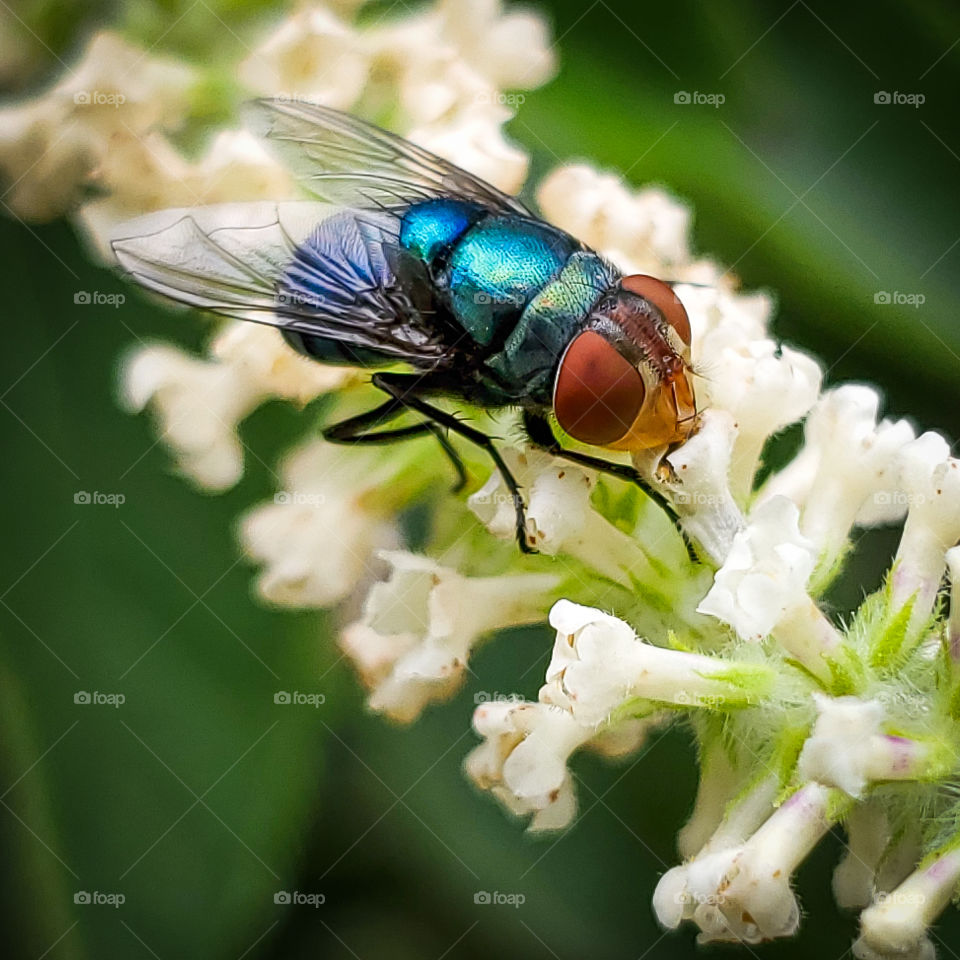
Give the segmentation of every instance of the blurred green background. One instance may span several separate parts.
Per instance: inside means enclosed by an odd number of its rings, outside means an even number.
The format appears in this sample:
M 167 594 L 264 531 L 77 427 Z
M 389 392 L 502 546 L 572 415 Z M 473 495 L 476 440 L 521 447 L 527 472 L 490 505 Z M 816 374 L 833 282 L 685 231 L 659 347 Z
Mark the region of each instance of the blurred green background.
M 0 555 L 0 818 L 5 954 L 17 958 L 482 958 L 677 958 L 702 956 L 689 932 L 662 937 L 648 904 L 659 873 L 675 861 L 674 835 L 688 813 L 696 782 L 689 739 L 681 728 L 653 740 L 640 758 L 618 767 L 584 758 L 576 762 L 583 813 L 574 829 L 560 838 L 532 841 L 462 777 L 475 689 L 535 695 L 551 642 L 546 629 L 521 630 L 485 647 L 475 659 L 476 681 L 448 706 L 433 709 L 410 730 L 367 716 L 356 681 L 329 639 L 332 617 L 269 611 L 250 598 L 251 570 L 239 560 L 232 527 L 241 508 L 275 489 L 268 466 L 302 429 L 296 411 L 276 403 L 257 412 L 242 429 L 256 454 L 241 485 L 223 497 L 204 496 L 175 477 L 147 419 L 128 417 L 114 403 L 117 357 L 140 338 L 159 336 L 200 344 L 203 331 L 131 294 L 121 309 L 74 311 L 74 291 L 124 292 L 122 280 L 89 264 L 69 224 L 29 226 L 0 219 L 5 321 L 0 380 L 4 485 L 0 508 L 7 551 Z M 632 183 L 659 181 L 695 205 L 697 248 L 731 264 L 749 287 L 768 287 L 779 295 L 778 334 L 821 355 L 832 380 L 870 379 L 884 387 L 890 411 L 957 436 L 960 235 L 959 10 L 936 2 L 836 5 L 823 2 L 559 0 L 546 5 L 562 54 L 560 75 L 543 90 L 529 92 L 510 133 L 533 152 L 535 179 L 554 163 L 580 157 L 627 174 Z M 274 5 L 222 0 L 139 3 L 19 3 L 9 28 L 36 57 L 35 86 L 57 72 L 51 49 L 65 58 L 94 24 L 119 22 L 146 46 L 190 56 L 216 30 L 218 57 L 235 58 L 272 17 Z M 833 837 L 803 866 L 799 883 L 806 919 L 796 940 L 742 951 L 742 956 L 834 958 L 847 951 L 857 925 L 833 906 L 828 882 L 840 843 Z M 896 540 L 884 531 L 861 541 L 851 577 L 832 597 L 840 613 L 874 585 Z M 274 706 L 273 693 L 282 689 L 325 693 L 323 708 Z M 124 493 L 122 509 L 74 505 L 76 490 Z M 474 905 L 478 889 L 525 894 L 523 908 Z M 945 957 L 960 952 L 960 922 L 952 914 L 938 928 Z M 123 707 L 74 705 L 79 690 L 125 694 Z M 722 108 L 674 104 L 679 90 L 725 94 Z M 925 94 L 922 108 L 873 103 L 877 90 Z M 322 907 L 274 905 L 280 890 L 325 894 Z M 73 904 L 77 890 L 124 894 L 123 907 Z M 924 294 L 918 309 L 874 303 L 877 291 Z

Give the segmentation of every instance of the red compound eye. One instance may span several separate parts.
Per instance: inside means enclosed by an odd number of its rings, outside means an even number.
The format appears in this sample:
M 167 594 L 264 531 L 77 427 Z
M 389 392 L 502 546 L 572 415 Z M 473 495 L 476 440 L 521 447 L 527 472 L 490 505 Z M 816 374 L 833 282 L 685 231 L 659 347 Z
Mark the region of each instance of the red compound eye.
M 610 342 L 594 331 L 584 331 L 573 340 L 563 356 L 557 376 L 554 394 L 554 412 L 561 427 L 574 438 L 590 445 L 607 445 L 624 437 L 632 426 L 643 403 L 645 390 L 639 371 L 623 357 Z
M 684 344 L 689 346 L 691 342 L 691 332 L 689 319 L 686 310 L 670 286 L 651 276 L 638 274 L 625 277 L 621 280 L 622 288 L 649 301 L 658 308 L 669 325 L 677 332 Z

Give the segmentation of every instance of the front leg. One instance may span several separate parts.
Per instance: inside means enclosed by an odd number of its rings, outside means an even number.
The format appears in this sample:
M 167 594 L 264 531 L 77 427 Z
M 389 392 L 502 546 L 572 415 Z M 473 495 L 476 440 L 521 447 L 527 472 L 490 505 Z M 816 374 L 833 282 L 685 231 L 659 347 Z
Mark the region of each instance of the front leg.
M 523 414 L 524 428 L 532 444 L 556 457 L 568 460 L 582 466 L 617 477 L 637 485 L 655 502 L 671 516 L 681 533 L 676 513 L 669 501 L 644 477 L 633 467 L 627 464 L 611 462 L 603 459 L 564 448 L 555 435 L 550 423 L 544 416 L 525 410 Z
M 419 396 L 418 392 L 430 386 L 423 376 L 395 373 L 375 373 L 372 379 L 372 383 L 404 407 L 417 411 L 430 421 L 455 433 L 474 443 L 488 454 L 500 473 L 513 501 L 515 513 L 517 543 L 523 553 L 538 553 L 530 544 L 527 537 L 525 507 L 518 483 L 489 436 L 463 422 L 453 415 L 433 406 Z

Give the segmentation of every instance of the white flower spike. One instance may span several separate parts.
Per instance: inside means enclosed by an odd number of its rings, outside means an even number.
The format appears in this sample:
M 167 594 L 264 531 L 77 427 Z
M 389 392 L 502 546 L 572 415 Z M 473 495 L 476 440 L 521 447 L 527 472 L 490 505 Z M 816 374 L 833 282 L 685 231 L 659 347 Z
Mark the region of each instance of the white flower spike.
M 466 577 L 425 557 L 388 550 L 379 555 L 392 568 L 388 580 L 375 584 L 368 594 L 361 619 L 344 629 L 340 646 L 354 662 L 371 693 L 369 707 L 405 723 L 416 718 L 428 702 L 445 699 L 462 683 L 472 647 L 485 635 L 493 631 L 540 620 L 559 579 L 551 574 L 523 574 L 486 577 Z
M 341 643 L 370 692 L 370 708 L 405 722 L 465 684 L 476 643 L 506 626 L 548 619 L 557 633 L 537 703 L 479 693 L 473 724 L 482 741 L 467 759 L 467 775 L 537 831 L 563 829 L 577 816 L 571 758 L 580 748 L 615 757 L 634 753 L 655 727 L 689 715 L 702 767 L 694 814 L 680 836 L 682 863 L 663 874 L 653 899 L 657 918 L 669 929 L 692 920 L 705 940 L 752 942 L 794 934 L 801 919 L 789 878 L 830 827 L 843 821 L 850 844 L 832 882 L 838 904 L 864 910 L 855 955 L 863 960 L 933 960 L 932 924 L 960 884 L 960 816 L 955 787 L 960 747 L 960 470 L 945 439 L 881 416 L 880 394 L 868 385 L 841 384 L 822 392 L 823 365 L 773 337 L 774 295 L 743 291 L 724 265 L 694 254 L 691 208 L 659 186 L 634 187 L 586 164 L 566 164 L 546 176 L 537 190 L 543 215 L 622 269 L 670 280 L 689 317 L 698 416 L 685 443 L 635 454 L 633 465 L 673 508 L 684 531 L 638 488 L 512 442 L 514 423 L 484 423 L 520 485 L 534 557 L 516 555 L 514 502 L 496 472 L 468 501 L 444 495 L 450 470 L 433 435 L 403 444 L 347 448 L 319 441 L 309 414 L 299 443 L 285 459 L 275 502 L 255 506 L 240 521 L 242 546 L 259 567 L 256 588 L 268 603 L 311 608 L 354 603 Z M 225 204 L 257 226 L 258 257 L 289 253 L 287 215 L 309 206 L 304 238 L 324 215 L 320 203 L 289 203 L 301 190 L 293 174 L 247 132 L 201 128 L 198 92 L 224 82 L 224 64 L 175 62 L 134 47 L 114 31 L 95 34 L 72 69 L 37 97 L 0 109 L 0 172 L 9 183 L 8 204 L 18 217 L 43 220 L 71 212 L 95 257 L 105 257 L 116 221 L 175 206 L 215 219 Z M 503 134 L 527 90 L 547 81 L 557 67 L 554 46 L 542 17 L 492 0 L 437 0 L 391 20 L 356 17 L 362 0 L 303 4 L 258 39 L 237 69 L 236 100 L 252 94 L 329 104 L 381 123 L 513 194 L 523 185 L 529 156 Z M 181 471 L 210 491 L 232 487 L 244 469 L 238 426 L 258 406 L 276 397 L 299 405 L 336 391 L 322 406 L 329 423 L 369 408 L 356 370 L 321 367 L 294 354 L 273 330 L 231 323 L 220 328 L 203 358 L 160 344 L 133 353 L 123 372 L 123 398 L 132 408 L 150 407 Z M 856 528 L 903 523 L 903 532 L 885 583 L 849 618 L 832 614 L 822 595 L 844 564 Z M 803 420 L 803 442 L 792 461 L 756 483 L 779 430 Z M 471 483 L 489 464 L 452 436 Z M 153 249 L 179 236 L 169 223 L 146 236 Z M 178 144 L 202 141 L 210 145 L 196 158 Z M 937 602 L 949 572 L 951 604 Z M 226 230 L 218 239 L 229 248 L 239 235 Z

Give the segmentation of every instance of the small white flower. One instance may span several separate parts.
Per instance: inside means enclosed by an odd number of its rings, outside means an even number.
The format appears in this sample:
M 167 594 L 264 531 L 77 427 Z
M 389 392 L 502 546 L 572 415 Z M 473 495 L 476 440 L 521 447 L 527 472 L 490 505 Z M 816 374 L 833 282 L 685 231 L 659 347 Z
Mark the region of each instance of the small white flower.
M 699 277 L 683 277 L 699 285 L 678 283 L 675 290 L 686 308 L 691 324 L 695 364 L 701 368 L 705 380 L 709 381 L 714 376 L 723 376 L 723 370 L 716 370 L 711 362 L 702 358 L 702 345 L 715 330 L 735 331 L 748 340 L 763 340 L 767 338 L 774 307 L 770 294 L 758 291 L 747 293 L 737 292 L 725 283 L 722 271 L 717 268 L 713 276 Z M 722 345 L 735 334 L 728 332 L 718 342 Z
M 960 849 L 955 848 L 943 853 L 919 868 L 893 890 L 879 895 L 874 903 L 861 914 L 861 937 L 854 946 L 854 955 L 860 960 L 892 960 L 897 957 L 912 960 L 933 960 L 936 951 L 927 935 L 928 928 L 953 897 L 960 878 Z
M 505 138 L 502 124 L 511 117 L 510 111 L 497 106 L 487 108 L 464 111 L 454 119 L 437 124 L 416 128 L 409 133 L 412 141 L 476 175 L 509 194 L 518 192 L 526 177 L 529 160 L 527 153 Z
M 884 705 L 876 700 L 865 701 L 853 696 L 833 698 L 814 693 L 813 698 L 819 714 L 811 736 L 806 740 L 799 760 L 798 771 L 802 777 L 840 788 L 853 797 L 860 797 L 873 775 L 875 758 L 874 751 L 885 715 Z
M 836 902 L 842 909 L 861 909 L 870 903 L 877 885 L 877 872 L 890 840 L 890 830 L 888 818 L 882 804 L 875 800 L 868 800 L 853 807 L 844 822 L 847 838 L 843 857 L 833 873 L 832 888 Z
M 628 624 L 601 611 L 560 599 L 550 611 L 550 624 L 558 632 L 540 699 L 564 707 L 583 725 L 598 726 L 616 718 L 636 699 L 659 701 L 673 704 L 710 705 L 762 696 L 765 692 L 763 672 L 758 670 L 753 690 L 738 689 L 722 678 L 732 665 L 727 661 L 687 652 L 660 648 L 638 639 Z
M 195 163 L 187 161 L 160 133 L 120 140 L 101 161 L 96 171 L 98 182 L 109 195 L 85 202 L 79 210 L 79 220 L 102 257 L 111 264 L 115 261 L 109 245 L 117 225 L 141 214 L 164 209 L 203 206 L 231 201 L 280 200 L 292 196 L 294 189 L 290 175 L 249 131 L 221 131 L 213 140 L 204 155 Z
M 258 404 L 261 394 L 247 382 L 238 380 L 235 371 L 225 365 L 207 362 L 166 344 L 144 347 L 132 355 L 125 364 L 123 375 L 123 399 L 129 409 L 140 410 L 151 403 L 161 426 L 161 435 L 176 456 L 179 469 L 201 486 L 213 490 L 224 490 L 237 482 L 243 470 L 243 454 L 236 427 Z
M 447 698 L 462 682 L 471 650 L 480 638 L 494 630 L 542 620 L 558 578 L 552 575 L 524 574 L 469 578 L 426 557 L 400 552 L 384 551 L 380 556 L 392 567 L 388 580 L 374 584 L 367 597 L 361 619 L 344 630 L 340 645 L 357 666 L 370 692 L 370 708 L 406 723 L 416 718 L 427 703 Z
M 343 599 L 375 569 L 374 551 L 397 542 L 391 512 L 378 494 L 381 485 L 395 479 L 398 465 L 369 449 L 347 448 L 319 440 L 306 443 L 289 456 L 282 466 L 281 488 L 272 502 L 255 507 L 241 518 L 240 539 L 247 554 L 265 567 L 256 580 L 260 595 L 272 603 L 300 608 L 327 607 Z
M 700 851 L 720 825 L 729 804 L 741 786 L 742 774 L 732 764 L 726 744 L 718 737 L 714 742 L 701 747 L 700 752 L 701 763 L 697 793 L 692 813 L 677 835 L 677 850 L 683 858 L 691 858 Z
M 118 32 L 102 31 L 92 36 L 79 59 L 47 96 L 51 99 L 72 104 L 76 109 L 73 116 L 95 126 L 106 136 L 126 128 L 138 133 L 152 128 L 172 128 L 180 125 L 189 105 L 189 95 L 197 80 L 196 70 L 182 62 L 156 56 L 129 43 Z
M 731 457 L 731 488 L 737 502 L 744 503 L 751 492 L 764 444 L 771 435 L 803 417 L 817 401 L 822 378 L 821 366 L 811 357 L 787 347 L 778 348 L 774 340 L 751 337 L 741 324 L 726 322 L 709 331 L 697 344 L 696 360 L 698 368 L 705 371 L 697 399 L 704 408 L 716 407 L 729 412 L 735 419 L 737 434 Z
M 689 565 L 682 542 L 662 512 L 654 508 L 645 529 L 631 536 L 616 527 L 595 510 L 590 500 L 596 481 L 594 476 L 579 468 L 555 459 L 533 448 L 527 448 L 522 452 L 509 449 L 502 454 L 523 491 L 528 538 L 538 551 L 550 556 L 565 554 L 577 558 L 611 579 L 632 589 L 640 582 L 652 590 L 677 596 L 677 586 L 690 587 L 688 581 L 678 585 L 675 571 Z M 512 499 L 498 471 L 494 471 L 485 485 L 468 499 L 468 506 L 495 536 L 509 540 L 515 536 L 515 511 Z M 672 567 L 671 575 L 665 578 L 654 561 L 657 555 Z
M 438 8 L 443 19 L 443 33 L 448 42 L 455 44 L 460 54 L 493 85 L 502 90 L 533 89 L 547 82 L 556 71 L 556 56 L 548 25 L 542 16 L 532 11 L 513 8 L 504 11 L 501 0 L 441 0 Z
M 667 275 L 674 265 L 686 264 L 690 258 L 688 243 L 690 209 L 656 187 L 632 193 L 618 176 L 597 171 L 586 164 L 573 164 L 556 168 L 540 185 L 537 195 L 538 203 L 546 218 L 612 259 L 625 271 Z
M 771 815 L 778 786 L 776 775 L 769 775 L 753 785 L 732 802 L 723 804 L 722 818 L 714 831 L 702 846 L 690 852 L 690 860 L 670 869 L 661 878 L 653 895 L 653 908 L 659 922 L 668 929 L 675 929 L 684 920 L 691 920 L 700 905 L 717 903 L 721 881 L 732 851 L 740 850 L 746 841 Z
M 593 736 L 594 731 L 577 723 L 567 711 L 546 703 L 497 701 L 481 704 L 474 713 L 473 727 L 485 741 L 469 754 L 465 762 L 466 773 L 477 786 L 489 791 L 517 816 L 533 815 L 528 828 L 532 832 L 561 829 L 570 823 L 576 812 L 576 798 L 567 764 L 570 756 Z
M 737 438 L 737 429 L 733 416 L 725 410 L 713 409 L 702 413 L 700 429 L 678 449 L 665 457 L 672 474 L 662 483 L 668 490 L 686 531 L 712 561 L 719 565 L 725 561 L 737 534 L 743 527 L 743 516 L 731 493 L 728 479 L 733 448 Z M 635 460 L 639 469 L 651 472 L 650 466 L 642 464 L 642 456 Z
M 695 905 L 692 918 L 701 931 L 699 942 L 730 941 L 757 943 L 794 934 L 799 924 L 799 909 L 790 885 L 791 874 L 832 825 L 827 810 L 832 791 L 823 785 L 811 783 L 797 791 L 742 845 L 709 854 L 696 861 L 697 871 L 688 875 L 686 895 Z
M 269 396 L 282 397 L 303 404 L 322 393 L 347 385 L 356 374 L 349 368 L 325 367 L 302 358 L 284 342 L 276 330 L 238 322 L 227 325 L 211 346 L 212 359 L 198 358 L 168 345 L 151 345 L 132 352 L 124 366 L 122 376 L 122 395 L 129 409 L 141 410 L 150 405 L 161 423 L 163 439 L 176 454 L 179 468 L 203 487 L 220 491 L 234 485 L 243 473 L 243 452 L 237 433 L 238 424 Z
M 38 97 L 0 110 L 0 170 L 13 185 L 6 202 L 18 215 L 35 220 L 47 220 L 66 212 L 87 182 L 98 182 L 97 169 L 112 153 L 151 130 L 177 126 L 188 110 L 188 94 L 195 81 L 194 71 L 181 63 L 155 57 L 129 44 L 117 34 L 105 30 L 93 36 L 75 66 L 56 85 Z
M 236 371 L 238 375 L 255 382 L 265 395 L 285 399 L 302 406 L 324 393 L 340 390 L 357 382 L 359 378 L 359 371 L 349 366 L 320 364 L 299 354 L 287 344 L 277 330 L 266 326 L 242 322 L 230 322 L 225 325 L 211 344 L 210 351 L 212 357 Z
M 888 522 L 903 513 L 903 506 L 898 506 L 890 488 L 896 486 L 901 450 L 915 435 L 907 421 L 877 421 L 880 398 L 874 388 L 858 385 L 843 385 L 823 394 L 806 421 L 804 446 L 794 461 L 767 482 L 760 494 L 761 501 L 777 495 L 787 496 L 802 509 L 800 531 L 816 545 L 823 565 L 828 569 L 843 551 L 854 523 Z
M 946 564 L 946 552 L 960 540 L 960 461 L 948 456 L 949 446 L 938 434 L 927 433 L 905 447 L 902 453 L 903 485 L 909 505 L 908 512 L 896 557 L 893 578 L 894 598 L 902 603 L 912 596 L 916 597 L 911 622 L 914 627 L 924 622 L 932 609 Z
M 809 602 L 805 587 L 817 561 L 813 544 L 799 532 L 797 506 L 784 498 L 778 497 L 768 501 L 755 509 L 746 528 L 735 536 L 732 547 L 723 565 L 716 573 L 714 585 L 698 607 L 699 612 L 713 616 L 732 626 L 742 639 L 757 641 L 768 635 L 790 611 Z
M 284 20 L 239 66 L 238 75 L 242 83 L 261 95 L 295 97 L 348 111 L 360 97 L 368 80 L 372 58 L 361 32 L 324 7 L 315 5 L 303 8 Z

